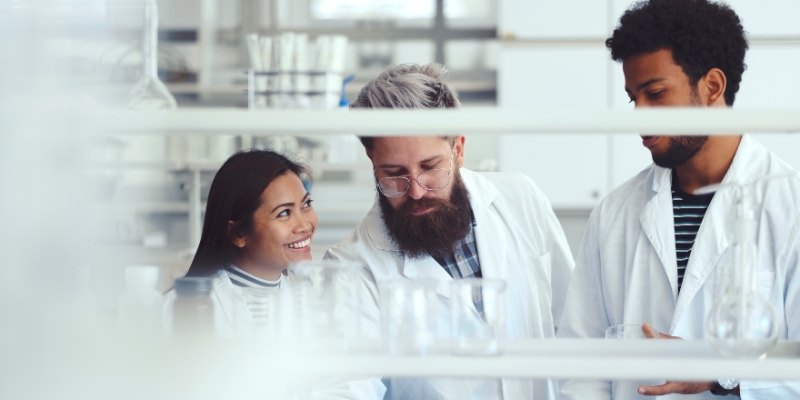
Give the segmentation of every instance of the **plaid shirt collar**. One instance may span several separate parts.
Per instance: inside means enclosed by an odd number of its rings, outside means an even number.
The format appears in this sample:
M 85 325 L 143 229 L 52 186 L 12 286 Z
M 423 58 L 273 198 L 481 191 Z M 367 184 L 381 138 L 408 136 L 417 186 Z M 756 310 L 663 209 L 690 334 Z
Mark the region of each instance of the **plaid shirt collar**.
M 476 241 L 474 231 L 476 224 L 477 226 L 474 214 L 470 208 L 471 217 L 472 221 L 468 232 L 465 237 L 457 242 L 452 253 L 441 256 L 435 256 L 433 257 L 445 270 L 453 279 L 470 278 L 481 278 L 481 273 Z

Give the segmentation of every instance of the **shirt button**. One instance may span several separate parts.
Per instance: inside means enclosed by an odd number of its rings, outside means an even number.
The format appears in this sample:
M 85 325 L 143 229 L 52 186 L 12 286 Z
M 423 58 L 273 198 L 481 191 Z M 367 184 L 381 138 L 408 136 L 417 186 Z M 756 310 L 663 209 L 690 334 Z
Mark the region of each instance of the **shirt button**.
M 459 261 L 463 261 L 463 256 L 459 254 L 457 257 Z

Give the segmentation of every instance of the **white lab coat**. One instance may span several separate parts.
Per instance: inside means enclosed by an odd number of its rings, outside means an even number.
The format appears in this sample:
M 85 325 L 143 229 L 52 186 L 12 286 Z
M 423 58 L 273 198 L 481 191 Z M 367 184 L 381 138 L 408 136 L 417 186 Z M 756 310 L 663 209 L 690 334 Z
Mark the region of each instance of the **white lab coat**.
M 652 165 L 607 196 L 592 213 L 581 245 L 558 336 L 565 338 L 602 338 L 607 327 L 618 324 L 650 324 L 659 331 L 689 339 L 703 339 L 706 315 L 723 288 L 721 283 L 715 283 L 715 265 L 733 266 L 732 229 L 736 201 L 742 189 L 724 189 L 716 193 L 708 209 L 696 238 L 679 296 L 677 290 L 677 269 L 671 187 L 671 170 Z M 785 323 L 780 338 L 796 340 L 800 337 L 800 180 L 794 178 L 771 181 L 763 185 L 763 203 L 756 210 L 758 229 L 758 290 L 774 304 Z M 745 134 L 723 183 L 746 184 L 766 175 L 792 172 L 792 168 Z M 570 380 L 561 389 L 562 399 L 638 399 L 637 382 L 609 382 Z M 740 388 L 742 399 L 800 399 L 800 386 L 775 382 L 741 381 Z M 671 395 L 670 398 L 715 398 L 710 392 L 693 396 Z
M 283 396 L 275 392 L 274 387 L 269 388 L 269 397 L 264 398 L 276 399 L 285 398 L 295 400 L 372 400 L 377 392 L 382 396 L 385 389 L 377 377 L 368 378 L 356 377 L 306 377 L 288 382 Z M 219 338 L 246 338 L 251 336 L 255 329 L 255 324 L 247 305 L 241 288 L 233 284 L 225 270 L 220 270 L 213 278 L 213 286 L 211 297 L 214 309 L 215 336 Z M 172 289 L 166 294 L 163 309 L 165 328 L 171 333 L 173 315 L 173 306 L 176 295 Z M 291 312 L 292 307 L 291 280 L 284 275 L 278 294 L 281 298 L 281 306 Z M 264 383 L 255 381 L 254 386 Z M 282 324 L 288 325 L 285 319 Z M 288 324 L 292 323 L 289 317 Z
M 469 193 L 470 202 L 476 221 L 475 233 L 481 270 L 483 278 L 501 278 L 507 281 L 507 322 L 506 333 L 509 338 L 553 338 L 561 315 L 566 290 L 574 263 L 562 229 L 546 197 L 530 178 L 519 174 L 499 173 L 476 173 L 463 168 L 460 172 Z M 367 265 L 371 274 L 364 279 L 362 312 L 374 321 L 380 319 L 378 282 L 401 277 L 414 280 L 439 280 L 438 297 L 441 302 L 450 303 L 446 283 L 452 281 L 450 275 L 431 257 L 414 260 L 405 258 L 388 235 L 376 200 L 375 205 L 352 233 L 326 253 L 326 258 L 360 261 Z M 554 399 L 557 395 L 557 383 L 549 380 L 502 380 L 502 385 L 497 379 L 487 380 L 418 379 L 393 381 L 391 391 L 394 398 L 459 399 Z M 437 323 L 441 326 L 448 325 L 447 313 L 440 313 Z

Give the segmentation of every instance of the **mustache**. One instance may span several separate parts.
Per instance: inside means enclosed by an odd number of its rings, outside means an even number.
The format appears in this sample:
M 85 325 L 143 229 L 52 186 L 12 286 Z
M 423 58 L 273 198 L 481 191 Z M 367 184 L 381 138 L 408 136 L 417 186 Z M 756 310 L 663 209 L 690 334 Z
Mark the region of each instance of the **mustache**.
M 423 197 L 417 200 L 410 198 L 399 207 L 396 211 L 396 213 L 405 215 L 409 218 L 413 218 L 417 217 L 411 213 L 416 210 L 432 208 L 437 212 L 450 212 L 455 208 L 450 202 L 443 199 Z

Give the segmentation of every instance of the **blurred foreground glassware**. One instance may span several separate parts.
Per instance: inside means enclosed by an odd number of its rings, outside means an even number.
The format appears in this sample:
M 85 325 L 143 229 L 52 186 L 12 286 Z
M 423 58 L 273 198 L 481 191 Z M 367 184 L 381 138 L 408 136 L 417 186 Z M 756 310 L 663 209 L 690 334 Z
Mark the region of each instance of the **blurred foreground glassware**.
M 364 264 L 334 260 L 323 260 L 321 261 L 307 261 L 291 264 L 289 269 L 294 306 L 292 318 L 294 322 L 294 337 L 302 339 L 341 339 L 346 346 L 347 340 L 357 337 L 360 325 L 359 318 L 358 283 L 359 273 Z
M 500 342 L 504 339 L 505 317 L 505 297 L 506 281 L 497 279 L 484 279 L 469 278 L 454 280 L 451 284 L 452 297 L 451 316 L 453 334 L 455 341 L 453 350 L 456 354 L 465 355 L 495 355 L 500 353 Z
M 608 339 L 647 339 L 647 338 L 642 330 L 642 324 L 618 324 L 620 325 L 611 326 L 605 330 L 605 338 Z
M 758 262 L 757 253 L 755 206 L 755 196 L 745 187 L 736 203 L 736 217 L 734 221 L 734 231 L 733 248 L 734 268 L 719 267 L 716 277 L 720 286 L 728 286 L 722 288 L 722 294 L 712 306 L 706 321 L 706 329 L 710 343 L 721 355 L 739 358 L 757 358 L 764 357 L 777 341 L 780 329 L 780 320 L 776 308 L 763 296 L 758 292 L 756 275 Z
M 162 332 L 162 297 L 156 286 L 159 279 L 160 271 L 157 266 L 127 266 L 125 272 L 126 289 L 119 299 L 118 318 L 118 330 L 121 337 L 152 338 L 160 336 Z
M 657 333 L 657 336 L 653 338 L 648 338 L 644 333 L 642 329 L 642 324 L 620 324 L 609 327 L 605 331 L 605 339 L 611 339 L 616 340 L 620 339 L 629 340 L 652 339 L 658 339 L 661 333 Z M 636 386 L 644 385 L 647 386 L 655 386 L 664 384 L 667 381 L 663 379 L 652 379 L 650 380 L 645 380 L 627 381 L 627 383 Z M 615 381 L 615 385 L 617 385 L 622 381 Z
M 436 310 L 438 281 L 415 281 L 407 279 L 394 279 L 380 283 L 381 334 L 385 349 L 390 355 L 428 355 L 436 337 Z
M 215 333 L 214 314 L 214 307 L 211 297 L 213 286 L 213 278 L 195 277 L 184 277 L 175 279 L 174 286 L 176 297 L 173 306 L 173 333 L 175 337 L 213 337 Z
M 160 80 L 158 76 L 158 50 L 157 46 L 158 22 L 158 11 L 156 1 L 148 0 L 142 5 L 144 22 L 142 32 L 142 50 L 143 72 L 141 77 L 132 91 L 128 103 L 128 107 L 139 110 L 164 110 L 175 109 L 177 105 L 174 97 Z

